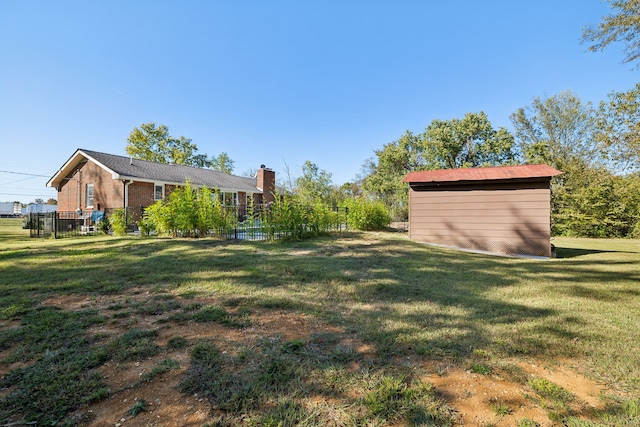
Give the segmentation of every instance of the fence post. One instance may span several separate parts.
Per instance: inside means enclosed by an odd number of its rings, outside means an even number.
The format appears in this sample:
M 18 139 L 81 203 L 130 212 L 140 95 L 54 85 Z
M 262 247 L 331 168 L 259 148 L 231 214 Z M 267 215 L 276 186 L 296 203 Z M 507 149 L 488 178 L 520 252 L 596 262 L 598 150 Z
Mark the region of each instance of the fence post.
M 349 208 L 347 207 L 345 207 L 345 230 L 348 231 L 348 216 Z

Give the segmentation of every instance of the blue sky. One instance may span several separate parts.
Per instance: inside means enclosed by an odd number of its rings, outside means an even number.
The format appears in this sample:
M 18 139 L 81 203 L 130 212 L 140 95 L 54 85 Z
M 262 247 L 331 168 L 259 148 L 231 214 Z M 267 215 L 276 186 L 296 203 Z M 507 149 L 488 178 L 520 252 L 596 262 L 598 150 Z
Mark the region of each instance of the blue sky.
M 366 159 L 408 130 L 419 133 L 434 119 L 461 118 L 467 112 L 485 111 L 494 126 L 512 128 L 509 116 L 537 96 L 546 97 L 569 89 L 586 101 L 597 103 L 612 92 L 632 89 L 639 73 L 622 61 L 621 45 L 600 53 L 590 53 L 580 39 L 583 26 L 597 24 L 611 9 L 599 0 L 425 0 L 354 1 L 343 0 L 113 1 L 62 1 L 0 0 L 0 200 L 28 202 L 57 195 L 44 185 L 78 147 L 125 156 L 126 139 L 133 128 L 149 121 L 168 126 L 172 135 L 191 138 L 201 153 L 216 155 L 224 151 L 235 161 L 234 173 L 241 174 L 264 163 L 283 177 L 287 166 L 294 177 L 307 159 L 330 173 L 336 185 L 353 179 Z

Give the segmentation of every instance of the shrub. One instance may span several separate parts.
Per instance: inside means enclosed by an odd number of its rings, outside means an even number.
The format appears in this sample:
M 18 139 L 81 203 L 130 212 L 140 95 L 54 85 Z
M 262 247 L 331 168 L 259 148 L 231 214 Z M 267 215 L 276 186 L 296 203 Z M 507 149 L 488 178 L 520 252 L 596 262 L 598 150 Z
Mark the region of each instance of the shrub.
M 304 231 L 303 211 L 297 203 L 295 197 L 286 197 L 282 198 L 278 198 L 270 205 L 267 213 L 263 217 L 264 228 L 268 233 L 271 240 L 274 240 L 286 236 L 293 238 L 301 238 Z
M 283 238 L 288 238 L 299 239 L 311 236 L 317 236 L 337 228 L 337 224 L 339 220 L 338 214 L 327 206 L 317 201 L 314 205 L 309 205 L 305 203 L 297 196 L 287 196 L 289 197 L 278 198 L 270 205 L 267 213 L 263 215 L 262 220 L 264 231 L 268 233 L 271 240 Z
M 184 187 L 176 188 L 166 201 L 158 201 L 146 209 L 143 222 L 147 222 L 141 230 L 147 230 L 168 233 L 173 236 L 192 237 L 203 237 L 212 232 L 218 232 L 227 233 L 237 225 L 237 219 L 233 213 L 222 206 L 219 199 L 215 193 L 205 187 L 194 189 L 187 180 Z
M 345 201 L 345 207 L 348 208 L 348 224 L 350 228 L 361 230 L 380 230 L 389 226 L 391 219 L 390 215 L 386 207 L 382 202 L 369 200 L 365 198 L 358 198 Z
M 126 235 L 127 231 L 127 215 L 125 209 L 119 208 L 114 210 L 108 218 L 109 225 L 114 234 L 118 236 L 122 236 Z
M 104 234 L 109 234 L 109 233 L 111 230 L 109 221 L 107 219 L 97 222 L 96 227 L 96 228 Z
M 173 234 L 185 237 L 196 236 L 197 220 L 197 208 L 196 201 L 197 191 L 193 188 L 188 180 L 184 187 L 174 190 L 169 197 L 169 204 L 173 225 Z
M 143 219 L 146 223 L 146 228 L 149 230 L 154 230 L 160 233 L 169 232 L 172 230 L 172 222 L 169 208 L 161 199 L 145 209 Z
M 30 215 L 27 216 L 23 218 L 22 227 L 24 229 L 42 229 L 44 226 L 44 222 L 40 219 L 37 218 L 39 217 L 34 217 Z

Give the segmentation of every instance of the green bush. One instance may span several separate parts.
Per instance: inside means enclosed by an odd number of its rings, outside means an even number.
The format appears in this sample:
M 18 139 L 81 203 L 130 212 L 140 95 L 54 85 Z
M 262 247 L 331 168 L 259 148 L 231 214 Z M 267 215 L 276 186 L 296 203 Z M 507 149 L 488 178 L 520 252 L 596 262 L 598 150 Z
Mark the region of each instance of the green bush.
M 177 189 L 172 192 L 169 197 L 169 206 L 171 211 L 174 229 L 174 233 L 183 237 L 192 237 L 196 236 L 197 218 L 196 190 L 192 188 L 191 184 L 187 180 L 185 186 Z
M 122 236 L 126 235 L 127 231 L 127 214 L 125 210 L 120 208 L 114 210 L 108 218 L 109 225 L 114 234 L 118 236 Z
M 30 230 L 43 229 L 44 227 L 44 221 L 36 216 L 37 217 L 34 217 L 30 215 L 29 215 L 25 217 L 24 218 L 22 224 L 22 229 L 32 229 Z
M 350 228 L 360 230 L 379 230 L 387 228 L 391 221 L 391 217 L 385 205 L 380 201 L 374 201 L 363 198 L 346 200 L 344 205 L 348 210 L 348 224 Z
M 640 180 L 637 175 L 616 176 L 604 171 L 586 171 L 581 181 L 569 180 L 562 185 L 552 185 L 552 233 L 557 236 L 606 238 L 635 238 L 640 235 L 638 221 L 640 210 Z
M 167 200 L 157 202 L 147 208 L 143 219 L 144 227 L 140 230 L 149 230 L 164 233 L 168 233 L 173 236 L 190 237 L 203 237 L 213 232 L 227 233 L 235 227 L 237 223 L 234 213 L 222 206 L 217 195 L 206 187 L 196 189 L 187 181 L 184 187 L 177 188 L 172 192 Z
M 288 196 L 281 198 L 277 198 L 269 207 L 268 211 L 262 217 L 262 223 L 264 231 L 269 234 L 271 240 L 286 238 L 298 239 L 320 235 L 336 229 L 338 225 L 339 219 L 338 213 L 334 211 L 327 206 L 319 202 L 312 205 L 305 204 L 298 196 Z
M 96 228 L 100 231 L 105 234 L 109 234 L 110 230 L 111 232 L 109 221 L 105 219 L 96 223 Z

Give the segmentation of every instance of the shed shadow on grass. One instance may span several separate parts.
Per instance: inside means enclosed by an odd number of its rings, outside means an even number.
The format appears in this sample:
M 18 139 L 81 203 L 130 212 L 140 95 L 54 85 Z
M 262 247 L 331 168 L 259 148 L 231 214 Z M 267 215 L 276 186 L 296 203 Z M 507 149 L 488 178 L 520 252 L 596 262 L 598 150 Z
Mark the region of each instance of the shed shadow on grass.
M 611 252 L 618 252 L 616 251 L 593 250 L 591 249 L 569 248 L 555 246 L 555 258 L 564 259 L 568 258 L 572 258 L 595 254 Z

